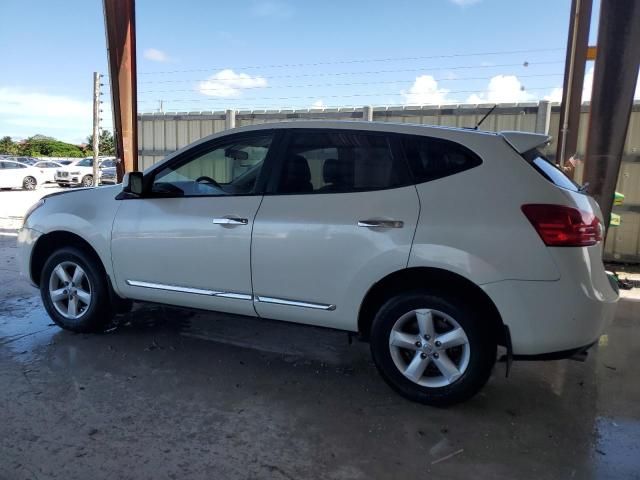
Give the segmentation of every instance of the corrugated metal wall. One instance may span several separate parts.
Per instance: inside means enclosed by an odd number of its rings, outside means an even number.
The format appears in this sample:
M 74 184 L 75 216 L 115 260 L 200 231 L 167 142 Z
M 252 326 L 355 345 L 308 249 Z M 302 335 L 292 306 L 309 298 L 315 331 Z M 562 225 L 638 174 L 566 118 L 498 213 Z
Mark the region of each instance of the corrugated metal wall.
M 146 168 L 160 160 L 166 155 L 201 138 L 224 130 L 226 123 L 226 111 L 194 112 L 140 114 L 138 122 L 140 168 Z M 626 262 L 640 263 L 640 102 L 635 103 L 631 117 L 623 162 L 618 182 L 617 190 L 625 195 L 625 205 L 613 209 L 622 216 L 622 225 L 613 229 L 609 235 L 605 248 L 606 258 Z M 373 109 L 373 121 L 381 121 L 464 127 L 473 127 L 492 105 L 444 105 L 437 107 L 430 106 L 378 107 Z M 546 110 L 550 107 L 549 133 L 555 139 L 547 148 L 547 154 L 554 158 L 559 127 L 559 106 L 541 103 L 500 104 L 482 125 L 482 129 L 496 131 L 504 130 L 541 131 Z M 288 120 L 328 119 L 339 120 L 354 120 L 363 118 L 363 108 L 346 108 L 342 109 L 237 111 L 235 117 L 235 127 Z M 582 108 L 581 121 L 578 143 L 578 155 L 584 156 L 589 107 L 585 103 Z M 577 172 L 578 180 L 581 175 L 581 167 Z

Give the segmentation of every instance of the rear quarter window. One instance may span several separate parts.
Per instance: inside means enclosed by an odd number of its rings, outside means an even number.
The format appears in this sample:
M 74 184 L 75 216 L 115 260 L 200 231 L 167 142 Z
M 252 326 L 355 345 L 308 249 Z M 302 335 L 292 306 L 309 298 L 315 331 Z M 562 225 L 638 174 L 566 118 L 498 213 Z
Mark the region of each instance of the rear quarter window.
M 483 161 L 468 148 L 454 142 L 442 139 L 418 136 L 404 136 L 401 141 L 403 150 L 416 183 L 422 183 L 453 175 L 471 169 L 480 165 Z
M 523 156 L 533 167 L 537 171 L 550 182 L 559 187 L 575 192 L 580 192 L 581 190 L 580 186 L 568 177 L 562 170 L 552 163 L 537 149 L 533 149 L 523 154 Z

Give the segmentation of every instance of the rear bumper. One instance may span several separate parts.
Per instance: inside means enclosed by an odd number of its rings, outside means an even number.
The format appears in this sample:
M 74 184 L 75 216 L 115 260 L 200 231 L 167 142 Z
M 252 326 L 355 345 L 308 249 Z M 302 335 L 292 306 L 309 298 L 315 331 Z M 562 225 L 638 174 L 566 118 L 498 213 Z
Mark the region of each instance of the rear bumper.
M 618 295 L 608 282 L 599 289 L 592 283 L 578 282 L 566 276 L 557 281 L 521 281 L 511 280 L 482 285 L 483 289 L 493 301 L 502 317 L 503 322 L 510 330 L 514 359 L 524 359 L 528 356 L 567 358 L 585 347 L 595 343 L 614 317 L 618 299 Z

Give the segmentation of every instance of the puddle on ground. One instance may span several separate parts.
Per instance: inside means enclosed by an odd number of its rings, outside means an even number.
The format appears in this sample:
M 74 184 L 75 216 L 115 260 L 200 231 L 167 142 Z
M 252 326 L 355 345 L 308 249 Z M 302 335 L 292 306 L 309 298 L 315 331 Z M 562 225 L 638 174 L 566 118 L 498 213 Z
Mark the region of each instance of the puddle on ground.
M 597 479 L 623 479 L 640 478 L 640 419 L 617 417 L 601 417 L 596 420 L 597 438 L 594 455 L 596 474 Z
M 50 345 L 54 342 L 53 337 L 61 331 L 51 320 L 43 308 L 38 297 L 16 298 L 5 300 L 0 305 L 0 346 L 5 347 L 15 354 L 15 359 L 21 362 L 32 363 L 37 357 L 37 351 L 42 347 Z

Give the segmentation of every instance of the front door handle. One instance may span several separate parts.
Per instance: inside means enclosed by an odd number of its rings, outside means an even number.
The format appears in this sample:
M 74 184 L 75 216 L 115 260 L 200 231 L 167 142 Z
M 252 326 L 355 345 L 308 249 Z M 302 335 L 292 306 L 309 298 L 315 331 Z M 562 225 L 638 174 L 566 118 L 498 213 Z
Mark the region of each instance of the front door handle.
M 401 228 L 405 225 L 403 221 L 393 220 L 382 220 L 371 219 L 367 220 L 362 220 L 358 221 L 358 227 L 375 228 Z
M 226 225 L 247 225 L 248 223 L 248 219 L 246 218 L 232 217 L 222 217 L 220 218 L 213 218 L 213 224 Z

